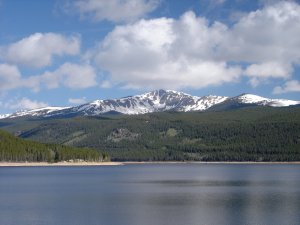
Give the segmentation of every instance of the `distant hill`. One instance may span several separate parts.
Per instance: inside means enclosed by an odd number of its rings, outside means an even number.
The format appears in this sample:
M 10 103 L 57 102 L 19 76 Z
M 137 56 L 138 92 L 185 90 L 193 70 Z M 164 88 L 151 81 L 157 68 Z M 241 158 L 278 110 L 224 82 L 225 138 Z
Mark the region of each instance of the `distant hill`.
M 245 108 L 230 109 L 223 111 L 187 112 L 163 112 L 138 115 L 90 116 L 82 116 L 64 119 L 44 118 L 17 118 L 0 120 L 0 127 L 20 137 L 46 143 L 53 143 L 76 147 L 87 147 L 102 150 L 109 153 L 113 160 L 121 161 L 130 160 L 140 161 L 138 160 L 152 161 L 156 160 L 219 161 L 300 161 L 300 107 L 277 107 L 249 105 Z
M 49 107 L 31 110 L 26 110 L 14 113 L 10 115 L 0 115 L 0 119 L 8 118 L 27 117 L 58 118 L 69 118 L 79 116 L 118 115 L 116 114 L 134 115 L 150 113 L 170 111 L 183 112 L 215 110 L 225 110 L 237 108 L 241 108 L 254 106 L 285 107 L 300 104 L 300 101 L 296 101 L 283 99 L 271 99 L 251 94 L 244 94 L 234 97 L 228 97 L 211 95 L 199 97 L 190 95 L 185 93 L 171 90 L 157 90 L 148 93 L 116 99 L 98 100 L 74 107 Z
M 106 160 L 108 159 L 108 155 L 99 152 L 95 150 L 87 149 L 81 149 L 68 146 L 59 145 L 53 144 L 43 144 L 32 141 L 21 139 L 1 130 L 0 131 L 0 161 L 11 162 L 18 162 L 22 161 L 35 162 L 50 162 L 70 160 L 98 161 Z

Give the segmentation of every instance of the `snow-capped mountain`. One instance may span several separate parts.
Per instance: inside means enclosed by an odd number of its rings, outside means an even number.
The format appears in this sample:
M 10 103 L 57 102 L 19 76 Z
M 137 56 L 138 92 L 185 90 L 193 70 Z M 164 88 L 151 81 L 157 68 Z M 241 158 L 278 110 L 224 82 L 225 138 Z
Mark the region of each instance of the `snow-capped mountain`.
M 288 100 L 284 99 L 270 99 L 255 95 L 251 94 L 243 94 L 241 95 L 231 99 L 233 99 L 237 100 L 239 103 L 248 104 L 255 104 L 264 106 L 281 107 L 293 105 L 296 105 L 300 103 L 299 101 Z
M 254 105 L 278 107 L 294 105 L 300 104 L 300 101 L 296 101 L 281 99 L 270 99 L 250 94 L 243 94 L 232 98 L 221 96 L 216 96 L 212 95 L 200 97 L 194 96 L 181 92 L 169 90 L 158 90 L 150 92 L 141 95 L 131 96 L 118 99 L 99 100 L 73 107 L 49 107 L 38 109 L 18 112 L 10 115 L 6 115 L 0 118 L 12 118 L 24 116 L 56 117 L 87 116 L 93 116 L 108 113 L 116 113 L 132 115 L 166 111 L 170 110 L 173 111 L 185 112 L 190 111 L 204 111 L 213 108 L 219 108 L 223 109 L 235 107 Z
M 0 119 L 2 119 L 6 118 L 10 116 L 10 114 L 2 114 L 4 115 L 0 115 Z
M 46 116 L 54 112 L 58 113 L 63 110 L 68 108 L 70 107 L 46 107 L 37 109 L 29 110 L 25 110 L 19 111 L 9 115 L 9 114 L 4 118 L 8 118 L 6 117 L 12 118 L 26 116 Z
M 65 111 L 72 113 L 78 113 L 82 115 L 97 115 L 105 113 L 114 112 L 131 115 L 165 111 L 171 110 L 176 111 L 188 111 L 205 110 L 213 105 L 223 101 L 227 99 L 227 97 L 213 96 L 197 97 L 186 94 L 182 92 L 173 91 L 169 90 L 157 90 L 151 92 L 140 95 L 126 97 L 118 99 L 106 100 L 97 100 L 86 104 L 71 108 Z
M 229 109 L 245 107 L 252 106 L 259 106 L 280 107 L 285 107 L 300 104 L 300 101 L 296 101 L 284 99 L 271 99 L 251 94 L 241 94 L 241 95 L 234 97 L 226 99 L 226 100 L 219 104 L 217 104 L 210 108 L 210 110 L 225 110 Z

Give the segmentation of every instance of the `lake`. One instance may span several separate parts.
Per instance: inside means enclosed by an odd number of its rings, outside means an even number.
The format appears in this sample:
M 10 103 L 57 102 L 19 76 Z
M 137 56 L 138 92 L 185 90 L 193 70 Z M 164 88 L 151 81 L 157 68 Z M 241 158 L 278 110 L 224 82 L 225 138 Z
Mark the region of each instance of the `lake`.
M 300 165 L 258 164 L 140 164 L 136 165 L 92 167 L 6 167 L 0 168 L 0 225 L 7 225 L 216 225 L 223 224 L 228 225 L 295 225 L 300 224 Z

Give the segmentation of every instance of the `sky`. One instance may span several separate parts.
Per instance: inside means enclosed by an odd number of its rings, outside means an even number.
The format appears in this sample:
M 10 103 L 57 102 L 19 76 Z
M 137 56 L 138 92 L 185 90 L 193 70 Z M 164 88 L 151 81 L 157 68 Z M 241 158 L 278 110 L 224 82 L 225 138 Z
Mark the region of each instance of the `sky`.
M 255 0 L 43 0 L 0 0 L 0 114 L 10 113 L 24 109 L 31 109 L 49 106 L 74 106 L 98 99 L 118 98 L 142 93 L 158 89 L 168 89 L 181 91 L 198 96 L 210 95 L 235 96 L 244 93 L 250 93 L 266 97 L 300 100 L 300 1 Z

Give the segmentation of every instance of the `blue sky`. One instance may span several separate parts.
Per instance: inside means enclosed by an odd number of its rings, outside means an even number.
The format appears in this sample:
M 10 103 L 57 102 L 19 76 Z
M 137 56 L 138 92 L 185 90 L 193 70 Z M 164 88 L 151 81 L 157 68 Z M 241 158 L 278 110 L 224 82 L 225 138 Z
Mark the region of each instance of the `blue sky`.
M 67 106 L 79 104 L 97 99 L 115 98 L 142 93 L 156 89 L 173 89 L 200 96 L 210 94 L 228 96 L 233 96 L 243 93 L 251 93 L 272 98 L 284 98 L 300 100 L 300 1 L 259 0 L 94 0 L 0 0 L 0 114 L 9 113 L 22 109 L 30 109 L 47 106 Z

